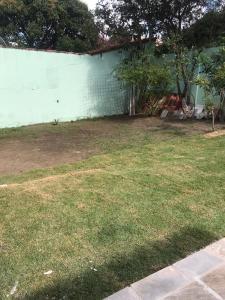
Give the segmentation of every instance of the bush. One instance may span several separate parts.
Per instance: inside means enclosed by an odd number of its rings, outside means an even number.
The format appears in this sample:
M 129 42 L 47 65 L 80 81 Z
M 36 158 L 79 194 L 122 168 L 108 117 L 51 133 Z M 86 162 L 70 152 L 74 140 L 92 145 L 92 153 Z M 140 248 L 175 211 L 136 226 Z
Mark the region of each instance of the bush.
M 133 88 L 135 94 L 136 104 L 137 108 L 142 110 L 147 104 L 149 108 L 148 114 L 152 114 L 155 110 L 157 103 L 164 95 L 168 94 L 171 90 L 171 86 L 173 81 L 171 72 L 169 67 L 163 64 L 158 62 L 151 54 L 142 53 L 137 56 L 133 57 L 129 59 L 125 59 L 118 67 L 116 72 L 118 79 L 123 81 L 129 86 Z

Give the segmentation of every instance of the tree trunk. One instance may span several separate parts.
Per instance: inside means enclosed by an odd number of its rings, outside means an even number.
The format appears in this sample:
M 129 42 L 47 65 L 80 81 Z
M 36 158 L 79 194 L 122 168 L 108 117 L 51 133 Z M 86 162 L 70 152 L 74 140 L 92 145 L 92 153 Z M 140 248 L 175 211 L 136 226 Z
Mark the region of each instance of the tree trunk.
M 177 87 L 177 91 L 179 96 L 181 96 L 181 89 L 180 85 L 179 76 L 177 75 L 176 81 Z
M 135 87 L 136 86 L 132 85 L 131 93 L 130 104 L 129 115 L 131 116 L 135 116 L 135 103 L 136 105 L 135 96 Z
M 220 122 L 224 122 L 225 118 L 225 91 L 223 90 L 221 90 L 221 94 L 220 98 L 221 96 L 220 105 L 220 113 L 219 118 Z
M 187 101 L 188 89 L 188 82 L 185 81 L 184 83 L 183 96 Z
M 215 118 L 214 107 L 213 107 L 211 112 L 212 114 L 212 131 L 215 131 Z
M 177 53 L 176 56 L 175 60 L 176 60 L 175 64 L 176 63 L 175 67 L 176 69 L 176 82 L 178 95 L 181 97 L 182 94 L 181 89 L 180 83 L 179 70 L 179 53 Z

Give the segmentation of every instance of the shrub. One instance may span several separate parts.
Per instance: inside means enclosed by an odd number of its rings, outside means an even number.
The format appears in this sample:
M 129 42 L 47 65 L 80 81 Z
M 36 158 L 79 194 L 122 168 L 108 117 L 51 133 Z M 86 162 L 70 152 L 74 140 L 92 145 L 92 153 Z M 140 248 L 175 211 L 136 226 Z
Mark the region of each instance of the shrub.
M 170 92 L 173 81 L 171 72 L 169 67 L 163 63 L 156 60 L 154 56 L 144 53 L 144 52 L 140 54 L 129 59 L 125 59 L 117 68 L 117 75 L 118 79 L 123 81 L 129 86 L 133 88 L 134 95 L 137 108 L 142 109 L 145 104 L 148 103 L 149 111 L 148 113 L 151 114 L 155 111 L 155 107 L 157 103 L 162 97 Z

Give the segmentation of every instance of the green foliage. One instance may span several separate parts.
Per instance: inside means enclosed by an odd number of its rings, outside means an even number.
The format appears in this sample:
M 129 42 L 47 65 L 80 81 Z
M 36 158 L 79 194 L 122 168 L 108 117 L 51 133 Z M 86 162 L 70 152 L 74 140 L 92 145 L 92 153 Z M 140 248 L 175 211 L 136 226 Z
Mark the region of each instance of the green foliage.
M 7 43 L 15 43 L 21 47 L 25 47 L 45 49 L 53 49 L 67 51 L 83 52 L 94 48 L 96 44 L 98 36 L 98 32 L 94 23 L 94 19 L 92 15 L 88 10 L 86 5 L 78 0 L 13 0 L 9 1 L 0 1 L 0 36 L 2 36 Z
M 203 75 L 199 76 L 199 75 L 194 79 L 194 83 L 204 89 L 204 90 L 207 95 L 211 93 L 212 92 L 210 82 L 208 78 L 206 77 L 208 76 Z
M 203 69 L 203 74 L 199 75 L 195 80 L 195 83 L 203 88 L 205 93 L 206 99 L 210 97 L 216 96 L 220 96 L 219 118 L 222 122 L 225 118 L 225 49 L 223 46 L 218 53 L 210 55 L 205 54 L 201 56 Z
M 159 100 L 164 96 L 171 92 L 171 87 L 173 82 L 171 73 L 169 65 L 164 62 L 158 60 L 152 55 L 146 51 L 142 51 L 144 52 L 131 53 L 131 57 L 123 61 L 118 67 L 116 71 L 118 79 L 123 81 L 131 87 L 133 91 L 136 101 L 136 105 L 139 110 L 150 115 L 157 113 Z
M 174 0 L 157 0 L 159 1 L 151 0 L 147 1 L 135 0 L 134 1 L 120 0 L 116 1 L 112 0 L 99 0 L 96 11 L 96 15 L 98 19 L 98 23 L 102 31 L 111 37 L 116 36 L 124 36 L 136 38 L 147 37 L 154 37 L 156 33 L 167 37 L 173 34 L 180 34 L 184 28 L 188 27 L 204 14 L 208 1 L 204 0 L 184 0 L 180 1 Z
M 139 102 L 139 106 L 148 101 L 152 99 L 152 105 L 162 97 L 170 92 L 173 81 L 172 76 L 169 65 L 168 64 L 157 61 L 155 57 L 146 52 L 137 54 L 139 55 L 132 57 L 132 59 L 126 59 L 118 66 L 117 71 L 117 75 L 118 79 L 123 81 L 130 86 L 134 86 L 136 93 L 136 97 Z
M 190 48 L 193 44 L 194 45 L 198 47 L 210 47 L 217 46 L 222 43 L 222 39 L 225 35 L 225 8 L 224 10 L 217 12 L 219 11 L 211 11 L 204 16 L 204 17 L 200 19 L 194 24 L 189 28 L 185 30 L 183 36 L 184 36 L 185 44 Z
M 194 47 L 192 49 L 188 49 L 185 45 L 181 34 L 176 34 L 166 39 L 162 46 L 163 47 L 158 47 L 156 55 L 160 57 L 166 53 L 170 53 L 170 58 L 169 63 L 172 71 L 176 79 L 177 91 L 179 95 L 186 98 L 187 102 L 191 102 L 191 87 L 195 74 L 195 72 L 200 60 L 200 55 L 203 49 L 198 49 Z
M 205 101 L 205 108 L 208 113 L 211 113 L 215 106 L 215 105 L 212 99 L 210 98 L 206 98 Z
M 194 83 L 199 86 L 204 90 L 205 96 L 205 101 L 204 105 L 208 116 L 212 118 L 212 131 L 216 130 L 215 129 L 215 102 L 213 99 L 213 94 L 214 94 L 216 90 L 211 77 L 210 76 L 206 74 L 202 74 L 200 77 L 199 75 L 195 78 Z M 202 58 L 205 63 L 208 61 L 208 63 L 212 64 L 212 61 L 209 57 L 207 60 L 207 55 L 203 53 Z
M 143 65 L 124 65 L 120 67 L 118 77 L 123 80 L 130 84 L 134 84 L 137 86 L 141 87 L 146 86 L 150 90 L 158 94 L 163 94 L 167 92 L 169 90 L 171 82 L 171 73 L 168 67 L 165 67 L 154 64 L 147 64 Z
M 220 95 L 221 91 L 225 89 L 225 47 L 222 47 L 219 51 L 218 53 L 210 55 L 206 54 L 202 54 L 201 57 L 201 61 L 203 68 L 203 74 L 199 76 L 198 77 L 195 81 L 198 84 L 208 93 L 215 93 L 216 95 Z
M 218 92 L 225 88 L 225 63 L 223 63 L 216 71 L 213 78 L 212 77 L 213 84 L 217 91 Z

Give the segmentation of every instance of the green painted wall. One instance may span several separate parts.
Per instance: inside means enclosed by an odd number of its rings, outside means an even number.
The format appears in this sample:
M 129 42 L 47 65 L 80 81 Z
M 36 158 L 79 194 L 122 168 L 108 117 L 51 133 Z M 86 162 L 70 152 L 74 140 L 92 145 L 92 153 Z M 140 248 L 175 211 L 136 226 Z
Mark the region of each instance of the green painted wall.
M 55 120 L 66 121 L 103 116 L 117 115 L 128 113 L 129 101 L 129 97 L 128 92 L 116 78 L 114 72 L 116 66 L 125 56 L 126 52 L 122 50 L 113 51 L 93 56 L 40 51 L 12 49 L 13 48 L 0 48 L 0 128 L 9 127 L 39 123 L 51 122 Z M 196 104 L 204 104 L 205 100 L 203 89 L 192 85 L 192 94 L 196 100 Z M 217 48 L 205 50 L 210 53 L 218 51 Z M 145 46 L 151 50 L 150 44 Z
M 60 121 L 66 121 L 102 116 L 123 114 L 128 112 L 128 98 L 127 91 L 115 77 L 113 71 L 124 55 L 123 51 L 115 51 L 106 53 L 102 55 L 82 55 L 48 52 L 1 48 L 0 50 L 0 127 L 9 127 L 39 123 L 50 122 L 56 119 Z

